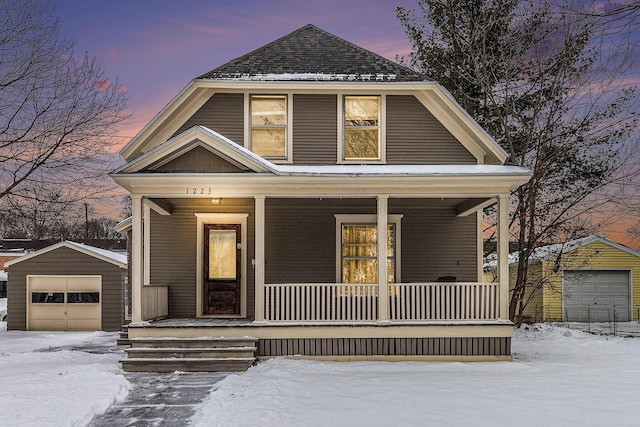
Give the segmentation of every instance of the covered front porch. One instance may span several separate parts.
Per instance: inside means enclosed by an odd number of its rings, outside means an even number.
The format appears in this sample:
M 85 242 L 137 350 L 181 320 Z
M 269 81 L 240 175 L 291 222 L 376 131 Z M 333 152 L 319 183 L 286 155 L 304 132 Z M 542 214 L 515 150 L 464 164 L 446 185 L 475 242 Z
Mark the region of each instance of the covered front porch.
M 366 198 L 253 198 L 225 198 L 212 205 L 209 199 L 189 199 L 181 198 L 149 199 L 140 197 L 138 202 L 142 211 L 140 229 L 143 235 L 140 260 L 143 265 L 139 279 L 142 285 L 136 290 L 135 269 L 133 280 L 133 323 L 161 318 L 229 318 L 249 320 L 256 325 L 295 324 L 384 324 L 410 322 L 482 322 L 506 319 L 506 283 L 482 283 L 482 214 L 480 209 L 461 216 L 458 210 L 464 199 Z M 209 296 L 205 288 L 205 246 L 209 243 L 202 232 L 209 223 L 238 223 L 237 234 L 238 310 L 224 313 L 206 312 Z M 358 234 L 354 244 L 346 240 L 355 227 Z M 376 235 L 379 229 L 389 230 L 386 238 Z M 373 234 L 367 242 L 361 236 Z

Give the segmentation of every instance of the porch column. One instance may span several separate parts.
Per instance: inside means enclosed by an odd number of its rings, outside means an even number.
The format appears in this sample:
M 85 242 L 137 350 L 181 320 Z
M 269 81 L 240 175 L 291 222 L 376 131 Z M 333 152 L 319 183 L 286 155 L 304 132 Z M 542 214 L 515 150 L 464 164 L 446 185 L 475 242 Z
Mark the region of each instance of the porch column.
M 255 284 L 255 323 L 265 323 L 264 314 L 264 301 L 265 267 L 265 196 L 254 196 L 255 200 L 255 258 L 254 262 Z
M 146 286 L 150 285 L 150 230 L 151 226 L 150 222 L 150 215 L 151 209 L 144 199 L 142 204 L 143 208 L 143 243 L 142 247 L 143 255 L 143 274 L 142 285 Z
M 509 266 L 508 261 L 509 243 L 508 234 L 509 236 L 508 216 L 509 194 L 502 194 L 498 196 L 498 213 L 497 236 L 497 255 L 498 269 L 497 269 L 499 285 L 499 318 L 504 319 L 509 319 L 508 303 L 509 287 Z
M 378 195 L 377 200 L 377 255 L 378 277 L 378 310 L 379 312 L 378 323 L 385 324 L 389 324 L 389 310 L 388 305 L 389 301 L 388 294 L 389 296 L 387 277 L 387 238 L 388 216 L 388 195 Z
M 138 323 L 142 321 L 142 294 L 143 272 L 143 225 L 142 202 L 142 196 L 136 195 L 132 195 L 132 223 L 131 260 L 132 290 L 131 294 L 132 310 L 131 316 L 132 323 Z

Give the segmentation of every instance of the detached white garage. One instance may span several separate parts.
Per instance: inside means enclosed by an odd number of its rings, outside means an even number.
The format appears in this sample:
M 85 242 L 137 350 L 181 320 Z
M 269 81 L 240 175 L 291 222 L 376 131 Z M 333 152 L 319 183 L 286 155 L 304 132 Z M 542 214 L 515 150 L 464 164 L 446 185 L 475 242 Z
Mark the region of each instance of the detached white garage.
M 101 330 L 101 316 L 102 276 L 82 276 L 76 275 L 74 276 L 27 276 L 27 330 L 49 330 L 72 331 Z
M 127 255 L 73 242 L 62 242 L 6 263 L 9 272 L 8 291 L 8 318 L 7 329 L 12 330 L 89 331 L 101 330 L 114 331 L 120 330 L 124 322 L 124 290 L 127 278 Z

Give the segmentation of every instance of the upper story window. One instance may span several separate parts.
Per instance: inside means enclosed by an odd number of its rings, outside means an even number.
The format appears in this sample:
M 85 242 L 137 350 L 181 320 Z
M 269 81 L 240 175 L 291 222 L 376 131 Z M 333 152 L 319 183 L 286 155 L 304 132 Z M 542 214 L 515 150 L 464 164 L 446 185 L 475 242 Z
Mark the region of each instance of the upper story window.
M 286 95 L 251 95 L 250 100 L 250 136 L 251 150 L 255 153 L 263 157 L 273 159 L 286 159 L 288 155 L 288 114 L 287 109 L 288 101 Z
M 342 161 L 356 161 L 367 160 L 382 161 L 381 148 L 381 96 L 344 96 L 343 146 Z

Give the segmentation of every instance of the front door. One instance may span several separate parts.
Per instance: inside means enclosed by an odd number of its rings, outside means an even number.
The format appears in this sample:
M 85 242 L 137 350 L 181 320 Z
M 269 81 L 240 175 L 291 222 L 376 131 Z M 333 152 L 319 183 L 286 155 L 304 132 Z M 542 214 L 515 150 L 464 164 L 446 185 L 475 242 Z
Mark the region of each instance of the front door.
M 241 235 L 240 224 L 204 224 L 204 264 L 203 314 L 210 315 L 237 316 L 241 315 Z

